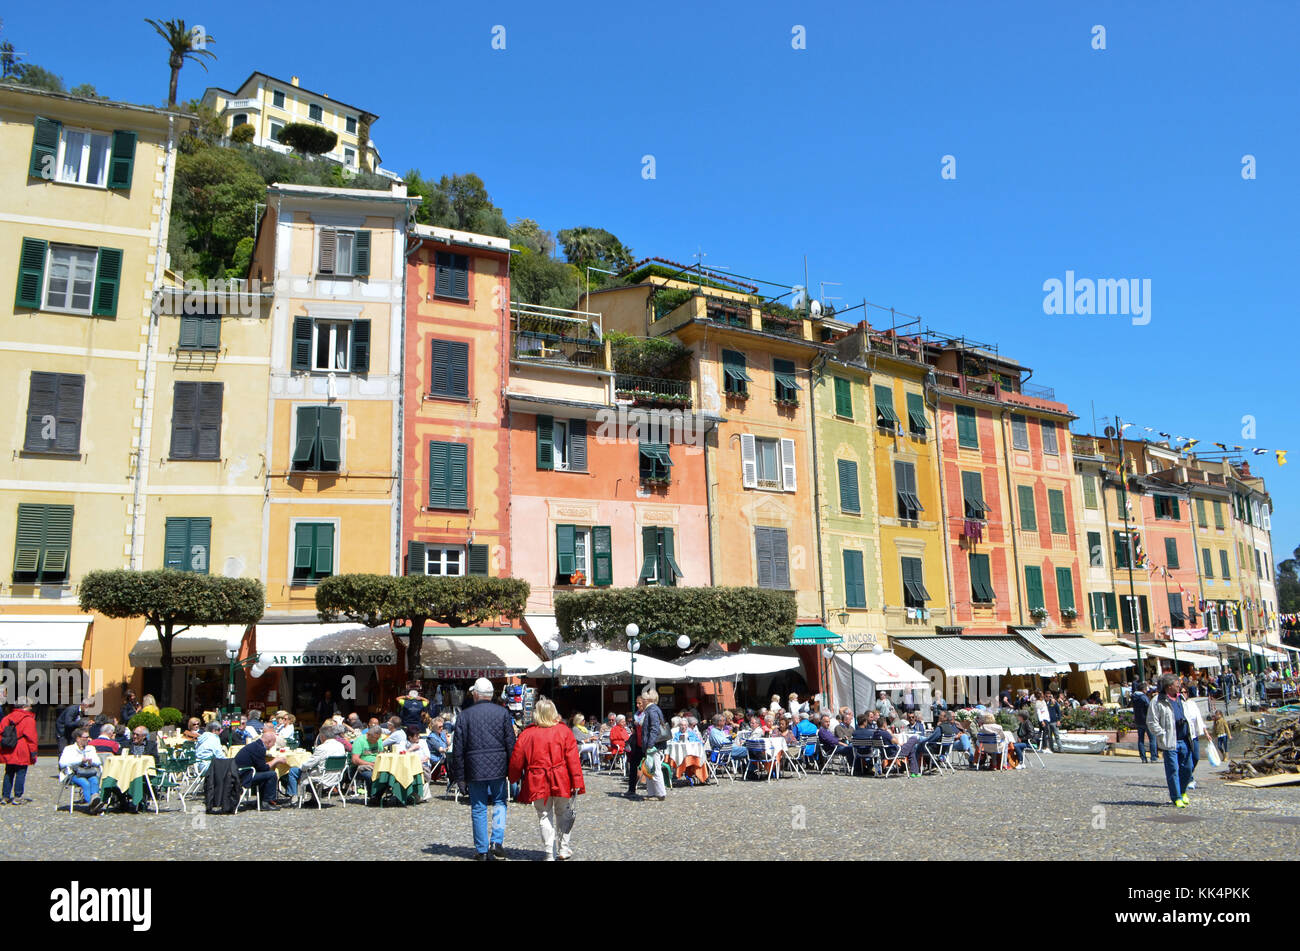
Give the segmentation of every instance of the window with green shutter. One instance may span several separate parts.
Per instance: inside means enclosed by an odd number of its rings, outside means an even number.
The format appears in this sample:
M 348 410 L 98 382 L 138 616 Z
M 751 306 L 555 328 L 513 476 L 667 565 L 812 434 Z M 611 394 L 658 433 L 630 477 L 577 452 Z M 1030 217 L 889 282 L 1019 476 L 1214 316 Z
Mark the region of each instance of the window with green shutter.
M 640 442 L 639 447 L 639 477 L 641 481 L 661 485 L 667 485 L 671 478 L 670 470 L 673 464 L 670 455 L 670 448 L 668 443 L 658 443 Z
M 468 448 L 467 444 L 431 441 L 429 445 L 429 507 L 443 509 L 468 509 L 467 482 L 467 462 Z
M 995 595 L 991 580 L 990 558 L 988 554 L 969 553 L 968 560 L 971 582 L 972 602 L 977 603 L 987 604 L 995 601 Z
M 1012 414 L 1011 419 L 1012 441 L 1013 448 L 1019 450 L 1029 450 L 1028 421 L 1025 416 L 1018 414 Z
M 58 177 L 57 158 L 62 126 L 60 122 L 44 117 L 36 116 L 33 125 L 33 142 L 29 160 L 28 176 L 54 182 Z
M 1089 474 L 1082 475 L 1083 500 L 1085 508 L 1091 510 L 1098 510 L 1098 501 L 1095 477 Z
M 1115 595 L 1109 592 L 1094 592 L 1089 595 L 1091 622 L 1093 630 L 1114 630 L 1118 625 L 1118 618 Z
M 727 395 L 737 397 L 748 397 L 748 383 L 752 382 L 752 378 L 748 375 L 746 367 L 746 359 L 743 353 L 723 349 L 721 353 L 724 381 L 724 391 Z
M 1165 545 L 1166 563 L 1166 568 L 1180 568 L 1179 564 L 1177 540 L 1175 537 L 1166 537 L 1164 541 Z
M 678 580 L 684 576 L 675 558 L 674 528 L 669 527 L 642 526 L 642 565 L 638 581 L 648 585 L 655 584 L 667 586 L 675 586 Z
M 431 344 L 430 395 L 457 398 L 468 398 L 468 342 L 461 341 L 434 339 Z
M 916 521 L 923 510 L 917 491 L 916 471 L 914 463 L 895 460 L 894 467 L 898 517 L 905 521 Z
M 924 608 L 930 597 L 923 580 L 923 564 L 921 558 L 903 557 L 901 561 L 901 568 L 904 593 L 904 607 Z
M 1042 441 L 1043 453 L 1049 455 L 1059 455 L 1059 451 L 1056 424 L 1046 419 L 1040 419 L 1040 426 Z
M 958 436 L 958 445 L 962 448 L 979 449 L 979 443 L 977 417 L 975 409 L 969 406 L 959 405 L 955 407 L 956 413 Z
M 53 505 L 20 503 L 18 507 L 13 578 L 13 584 L 66 584 L 70 576 L 70 553 L 74 507 L 69 505 Z
M 1202 565 L 1204 576 L 1208 579 L 1214 579 L 1214 568 L 1211 550 L 1208 548 L 1202 548 Z
M 855 461 L 839 459 L 837 463 L 837 468 L 839 487 L 840 508 L 842 513 L 853 514 L 861 514 L 861 507 L 859 489 L 858 466 Z
M 876 422 L 878 427 L 892 433 L 897 431 L 900 422 L 893 406 L 893 392 L 891 386 L 878 384 L 873 387 L 876 406 Z
M 612 534 L 610 526 L 594 526 L 590 533 L 592 548 L 592 584 L 598 586 L 608 586 L 612 584 Z
M 1063 490 L 1049 489 L 1048 493 L 1050 529 L 1052 534 L 1068 534 L 1068 530 L 1065 512 Z
M 133 174 L 133 167 L 137 141 L 137 135 L 134 131 L 117 130 L 112 135 L 111 153 L 107 181 L 107 188 L 117 190 L 125 190 L 130 188 Z
M 1229 561 L 1228 552 L 1224 549 L 1220 549 L 1219 554 L 1222 579 L 1226 581 L 1230 580 Z
M 1224 529 L 1224 519 L 1220 501 L 1216 500 L 1213 503 L 1213 507 L 1215 528 L 1220 530 Z
M 63 453 L 74 455 L 79 453 L 85 378 L 78 374 L 64 374 L 33 371 L 30 381 L 26 431 L 23 448 L 28 452 Z
M 489 546 L 481 544 L 469 544 L 468 549 L 467 561 L 468 567 L 468 574 L 472 576 L 489 576 Z
M 332 523 L 297 522 L 294 526 L 294 553 L 293 584 L 311 586 L 318 584 L 321 579 L 333 575 L 335 527 Z
M 578 568 L 575 548 L 576 526 L 569 524 L 556 524 L 557 572 L 556 583 L 562 585 L 568 585 L 571 577 Z
M 165 523 L 163 564 L 165 568 L 201 574 L 209 574 L 211 526 L 211 518 L 167 518 Z
M 219 350 L 220 344 L 221 314 L 215 313 L 185 313 L 181 315 L 179 332 L 178 349 L 184 351 L 203 350 L 208 351 Z
M 29 309 L 39 309 L 41 305 L 41 296 L 44 285 L 44 275 L 48 246 L 47 241 L 30 238 L 23 238 L 19 255 L 19 264 L 15 302 L 15 307 Z
M 94 287 L 94 301 L 91 313 L 95 316 L 115 317 L 118 303 L 123 254 L 122 250 L 100 247 L 98 251 Z M 55 282 L 52 274 L 50 284 Z
M 1045 608 L 1042 573 L 1040 567 L 1034 566 L 1025 566 L 1025 575 L 1027 606 L 1030 611 Z
M 1179 501 L 1176 497 L 1158 494 L 1153 496 L 1156 518 L 1180 520 L 1180 510 Z
M 322 227 L 319 231 L 317 270 L 319 274 L 350 278 L 363 278 L 369 276 L 371 251 L 371 232 L 367 230 Z
M 1072 570 L 1068 567 L 1060 567 L 1055 569 L 1058 598 L 1058 606 L 1062 612 L 1076 609 L 1076 605 L 1073 585 Z
M 1020 515 L 1020 528 L 1025 531 L 1037 531 L 1036 512 L 1033 487 L 1022 485 L 1017 487 Z
M 1101 540 L 1101 532 L 1088 531 L 1087 536 L 1089 559 L 1089 564 L 1093 567 L 1105 567 L 1104 554 L 1104 547 Z
M 867 608 L 865 583 L 863 551 L 844 549 L 842 553 L 845 591 L 845 608 Z
M 339 471 L 341 460 L 342 407 L 333 406 L 301 406 L 296 408 L 296 430 L 291 464 L 294 471 L 333 472 Z
M 798 404 L 798 393 L 802 388 L 796 378 L 796 369 L 793 361 L 773 358 L 773 367 L 775 400 L 779 403 L 790 405 Z
M 853 419 L 852 389 L 850 380 L 838 376 L 833 378 L 834 384 L 835 414 L 840 417 L 848 419 Z
M 928 426 L 922 394 L 908 392 L 906 396 L 906 400 L 909 423 L 909 430 L 912 435 L 919 436 L 925 436 L 928 431 Z
M 446 252 L 436 252 L 435 257 L 435 270 L 434 295 L 438 297 L 469 301 L 469 286 L 470 264 L 468 255 Z
M 1200 528 L 1204 529 L 1208 527 L 1205 503 L 1205 499 L 1196 499 L 1196 505 L 1197 521 Z
M 1130 559 L 1131 543 L 1131 538 L 1122 531 L 1117 531 L 1113 533 L 1114 537 L 1115 557 L 1115 567 L 1120 568 L 1127 568 L 1131 567 Z
M 224 383 L 207 381 L 202 382 L 176 381 L 174 386 L 170 458 L 176 460 L 220 460 L 221 428 Z
M 553 416 L 540 414 L 536 418 L 536 462 L 538 470 L 554 470 L 554 423 Z
M 982 476 L 980 472 L 962 471 L 961 478 L 963 493 L 964 517 L 969 519 L 986 520 L 989 509 L 984 500 L 982 488 Z

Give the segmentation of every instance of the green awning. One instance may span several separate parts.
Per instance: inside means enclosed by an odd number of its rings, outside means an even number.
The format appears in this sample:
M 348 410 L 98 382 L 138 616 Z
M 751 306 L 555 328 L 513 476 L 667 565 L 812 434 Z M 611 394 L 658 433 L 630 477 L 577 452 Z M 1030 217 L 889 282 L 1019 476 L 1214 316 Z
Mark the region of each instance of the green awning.
M 796 380 L 796 377 L 792 374 L 775 372 L 774 376 L 777 383 L 785 388 L 793 390 L 801 390 L 801 387 Z
M 734 365 L 726 365 L 724 368 L 725 377 L 734 383 L 745 382 L 753 382 L 743 367 Z
M 658 463 L 670 468 L 673 464 L 670 457 L 668 448 L 666 444 L 657 444 L 643 443 L 640 447 L 640 453 L 648 459 Z
M 788 642 L 792 646 L 798 646 L 828 644 L 837 644 L 842 642 L 842 638 L 820 625 L 801 625 L 796 627 L 793 638 Z

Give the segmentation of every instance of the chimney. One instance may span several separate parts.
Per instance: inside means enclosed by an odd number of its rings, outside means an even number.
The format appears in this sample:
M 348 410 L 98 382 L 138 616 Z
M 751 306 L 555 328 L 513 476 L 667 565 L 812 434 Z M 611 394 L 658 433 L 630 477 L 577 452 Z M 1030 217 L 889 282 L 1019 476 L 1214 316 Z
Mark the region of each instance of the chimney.
M 1239 467 L 1242 477 L 1247 478 L 1251 478 L 1251 471 L 1248 461 L 1243 460 Z
M 403 182 L 396 182 L 391 185 L 391 192 L 393 197 L 404 198 L 408 195 L 407 185 Z
M 297 87 L 299 86 L 299 77 L 295 75 L 291 77 L 290 82 L 292 86 Z

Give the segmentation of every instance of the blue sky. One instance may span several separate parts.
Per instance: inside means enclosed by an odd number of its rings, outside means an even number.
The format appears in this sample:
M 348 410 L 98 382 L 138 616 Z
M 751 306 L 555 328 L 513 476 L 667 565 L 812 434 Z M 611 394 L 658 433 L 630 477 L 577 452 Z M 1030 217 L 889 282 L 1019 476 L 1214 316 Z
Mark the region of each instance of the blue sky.
M 208 83 L 230 87 L 258 68 L 379 113 L 373 134 L 389 169 L 479 173 L 508 217 L 532 216 L 550 230 L 592 224 L 612 230 L 639 255 L 687 261 L 701 247 L 707 263 L 776 281 L 801 282 L 806 254 L 812 285 L 853 304 L 866 300 L 922 316 L 929 327 L 998 344 L 1071 405 L 1084 432 L 1094 411 L 1203 441 L 1294 450 L 1291 464 L 1250 456 L 1275 497 L 1275 550 L 1284 558 L 1300 540 L 1300 427 L 1294 411 L 1297 228 L 1297 46 L 1300 6 L 1293 3 L 1021 3 L 919 2 L 800 6 L 764 2 L 642 5 L 496 3 L 359 11 L 355 5 L 322 0 L 314 4 L 122 5 L 86 32 L 57 27 L 37 7 L 7 10 L 4 33 L 33 61 L 115 98 L 156 103 L 165 97 L 168 76 L 164 48 L 142 17 L 182 16 L 216 36 L 217 64 L 182 71 L 181 97 L 197 97 Z M 1151 323 L 1136 327 L 1128 317 L 1045 316 L 1043 283 L 1069 270 L 1080 277 L 1150 279 Z M 1242 156 L 1256 156 L 1257 179 L 1242 180 Z M 1105 26 L 1106 50 L 1093 50 L 1093 26 Z M 956 179 L 940 177 L 945 154 L 956 159 Z M 642 156 L 654 155 L 656 178 L 642 178 Z M 490 46 L 496 25 L 505 26 L 506 50 Z M 791 48 L 795 25 L 806 30 L 806 50 Z M 1255 440 L 1243 438 L 1243 416 L 1255 417 Z

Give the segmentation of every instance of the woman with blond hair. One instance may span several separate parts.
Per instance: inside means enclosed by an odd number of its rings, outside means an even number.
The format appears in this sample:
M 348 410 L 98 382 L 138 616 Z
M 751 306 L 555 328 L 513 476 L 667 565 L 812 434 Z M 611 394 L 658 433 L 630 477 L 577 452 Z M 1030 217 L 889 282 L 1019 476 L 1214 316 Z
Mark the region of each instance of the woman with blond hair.
M 573 798 L 585 792 L 585 782 L 579 758 L 577 743 L 571 730 L 557 727 L 562 722 L 552 700 L 540 699 L 534 707 L 534 722 L 519 734 L 510 757 L 508 775 L 510 783 L 519 783 L 517 803 L 534 803 L 547 861 L 566 860 L 572 856 L 571 835 L 575 820 Z
M 142 705 L 138 712 L 145 712 L 160 715 L 160 710 L 153 695 L 151 694 L 145 694 L 142 700 Z
M 587 761 L 594 768 L 599 764 L 600 746 L 599 738 L 586 727 L 584 715 L 580 712 L 574 714 L 572 720 L 572 730 L 579 749 L 580 761 Z

